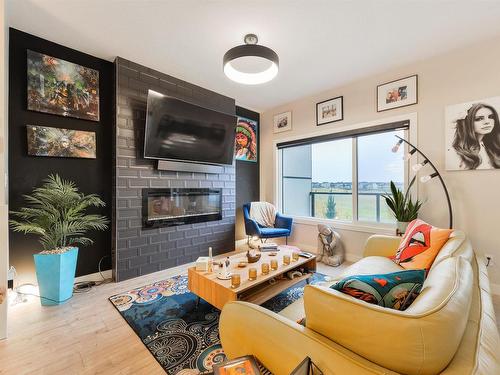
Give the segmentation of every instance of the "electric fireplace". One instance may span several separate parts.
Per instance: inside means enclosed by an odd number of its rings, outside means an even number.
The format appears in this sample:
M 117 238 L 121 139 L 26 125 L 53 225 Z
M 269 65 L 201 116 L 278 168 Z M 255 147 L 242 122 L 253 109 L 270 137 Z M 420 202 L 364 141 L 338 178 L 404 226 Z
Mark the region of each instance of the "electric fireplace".
M 175 226 L 194 223 L 213 221 L 222 219 L 222 189 L 208 188 L 172 188 L 168 189 L 142 189 L 142 208 L 143 228 L 155 228 L 169 226 Z

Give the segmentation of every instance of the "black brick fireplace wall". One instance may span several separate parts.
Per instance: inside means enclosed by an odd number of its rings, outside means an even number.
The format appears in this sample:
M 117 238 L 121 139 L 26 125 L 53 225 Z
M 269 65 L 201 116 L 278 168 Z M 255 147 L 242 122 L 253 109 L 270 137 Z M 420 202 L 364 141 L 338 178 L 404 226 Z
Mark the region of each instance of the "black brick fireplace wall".
M 208 254 L 208 247 L 213 246 L 215 255 L 233 250 L 235 237 L 235 165 L 225 167 L 223 174 L 212 174 L 169 171 L 157 171 L 155 161 L 143 159 L 143 138 L 146 113 L 147 91 L 151 89 L 164 94 L 169 95 L 212 109 L 228 113 L 235 114 L 235 100 L 132 62 L 119 57 L 115 61 L 116 78 L 115 149 L 114 161 L 113 234 L 113 272 L 116 280 L 120 281 L 194 261 L 200 256 Z M 154 229 L 143 229 L 141 220 L 142 188 L 170 188 L 223 188 L 223 220 Z

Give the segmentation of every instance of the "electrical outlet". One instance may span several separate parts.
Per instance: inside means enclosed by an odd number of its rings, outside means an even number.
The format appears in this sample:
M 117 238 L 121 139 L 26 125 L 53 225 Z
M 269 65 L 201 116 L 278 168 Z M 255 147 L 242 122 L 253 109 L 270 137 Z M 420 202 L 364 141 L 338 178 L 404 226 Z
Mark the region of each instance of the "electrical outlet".
M 13 289 L 14 284 L 14 280 L 17 275 L 17 272 L 14 266 L 11 266 L 7 273 L 8 289 Z
M 486 253 L 488 254 L 484 254 L 484 255 L 486 259 L 486 265 L 487 267 L 492 265 L 495 264 L 493 255 Z
M 17 276 L 17 272 L 14 266 L 11 266 L 9 270 L 8 269 L 7 280 L 15 280 L 13 279 Z

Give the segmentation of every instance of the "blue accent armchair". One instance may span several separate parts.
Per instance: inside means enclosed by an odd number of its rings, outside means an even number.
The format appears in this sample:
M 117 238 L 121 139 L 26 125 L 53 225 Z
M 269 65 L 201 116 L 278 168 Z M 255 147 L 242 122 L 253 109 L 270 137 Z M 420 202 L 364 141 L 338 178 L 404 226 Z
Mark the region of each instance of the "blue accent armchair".
M 264 227 L 260 225 L 254 220 L 250 218 L 250 203 L 247 203 L 242 206 L 243 212 L 245 225 L 245 229 L 248 240 L 252 236 L 258 236 L 261 240 L 271 238 L 286 237 L 286 244 L 291 233 L 293 220 L 291 217 L 282 216 L 282 215 L 276 212 L 275 225 L 273 228 Z

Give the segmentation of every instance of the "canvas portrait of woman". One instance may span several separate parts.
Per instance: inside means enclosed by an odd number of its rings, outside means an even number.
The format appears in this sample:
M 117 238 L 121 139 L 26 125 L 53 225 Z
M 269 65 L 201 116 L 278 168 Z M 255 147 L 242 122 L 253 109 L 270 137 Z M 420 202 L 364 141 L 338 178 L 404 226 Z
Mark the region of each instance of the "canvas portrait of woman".
M 500 109 L 500 97 L 495 97 L 476 101 L 453 105 L 446 107 L 445 120 L 446 118 L 446 170 L 477 170 L 500 169 L 500 125 L 498 113 Z

